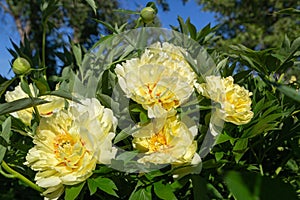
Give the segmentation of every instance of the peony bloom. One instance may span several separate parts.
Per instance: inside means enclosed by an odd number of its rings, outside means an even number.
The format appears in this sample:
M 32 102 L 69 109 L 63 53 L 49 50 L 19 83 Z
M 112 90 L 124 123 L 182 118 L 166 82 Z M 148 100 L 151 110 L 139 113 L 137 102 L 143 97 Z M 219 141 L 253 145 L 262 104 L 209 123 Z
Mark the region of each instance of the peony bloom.
M 200 161 L 200 156 L 196 153 L 197 147 L 197 143 L 194 139 L 197 133 L 197 128 L 194 126 L 189 128 L 182 122 L 177 119 L 177 116 L 173 116 L 168 118 L 162 119 L 156 119 L 148 125 L 141 127 L 138 131 L 133 134 L 133 147 L 146 154 L 142 157 L 137 162 L 144 163 L 150 162 L 156 164 L 173 164 L 175 165 L 190 164 L 197 165 Z
M 206 83 L 200 84 L 198 88 L 197 87 L 198 92 L 216 102 L 220 104 L 221 108 L 217 111 L 220 114 L 221 118 L 228 122 L 235 123 L 233 124 L 239 125 L 249 123 L 253 116 L 253 112 L 251 110 L 251 101 L 250 96 L 253 94 L 244 88 L 234 83 L 234 79 L 230 76 L 225 78 L 221 78 L 220 76 L 207 76 L 206 79 Z
M 48 117 L 52 115 L 55 112 L 61 109 L 65 106 L 65 100 L 62 98 L 51 95 L 45 95 L 45 96 L 38 97 L 50 102 L 37 106 L 40 116 L 44 117 Z M 10 114 L 15 117 L 20 119 L 23 123 L 29 126 L 31 122 L 33 116 L 32 115 L 34 111 L 33 107 L 25 109 L 14 112 Z M 5 97 L 6 102 L 11 102 L 20 99 L 25 98 L 29 98 L 28 94 L 27 94 L 23 91 L 21 87 L 21 82 L 15 89 L 14 91 L 10 91 L 6 92 Z M 32 84 L 28 84 L 31 92 L 34 97 L 37 97 L 37 95 L 34 89 Z
M 155 43 L 146 49 L 140 58 L 135 58 L 128 60 L 124 63 L 117 65 L 115 71 L 118 77 L 119 84 L 127 96 L 143 106 L 146 110 L 153 109 L 153 106 L 158 105 L 166 111 L 171 111 L 187 101 L 187 100 L 194 91 L 194 85 L 196 81 L 196 75 L 192 70 L 182 54 L 185 50 L 168 43 Z
M 33 140 L 35 146 L 28 151 L 25 164 L 31 167 L 34 171 L 38 171 L 35 178 L 37 185 L 46 189 L 43 194 L 48 198 L 53 199 L 57 199 L 64 191 L 64 185 L 73 185 L 84 181 L 92 175 L 97 163 L 110 163 L 110 159 L 115 158 L 116 150 L 112 146 L 111 140 L 115 136 L 114 132 L 116 125 L 116 120 L 112 115 L 111 110 L 105 108 L 95 99 L 87 99 L 82 101 L 82 104 L 72 103 L 69 110 L 62 110 L 47 118 L 42 118 L 36 134 Z

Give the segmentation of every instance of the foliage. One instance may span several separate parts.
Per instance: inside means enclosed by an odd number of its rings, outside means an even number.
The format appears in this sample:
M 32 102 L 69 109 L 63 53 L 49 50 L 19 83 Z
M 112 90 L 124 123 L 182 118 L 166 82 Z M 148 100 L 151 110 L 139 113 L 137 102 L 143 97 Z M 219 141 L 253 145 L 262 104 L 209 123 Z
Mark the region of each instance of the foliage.
M 300 35 L 300 30 L 298 25 L 300 20 L 299 12 L 296 11 L 299 9 L 299 2 L 296 0 L 283 1 L 271 0 L 230 0 L 220 1 L 198 0 L 199 5 L 203 6 L 202 10 L 215 12 L 219 23 L 219 27 L 218 34 L 222 36 L 222 40 L 218 42 L 220 46 L 226 46 L 230 44 L 242 44 L 252 49 L 264 49 L 272 47 L 279 47 L 285 35 L 292 39 L 296 39 Z
M 179 27 L 173 26 L 174 40 L 181 41 L 181 33 L 203 47 L 209 54 L 211 58 L 199 58 L 203 68 L 193 68 L 198 75 L 198 80 L 201 84 L 205 79 L 203 71 L 219 71 L 222 77 L 233 76 L 235 82 L 252 92 L 252 109 L 254 116 L 250 123 L 239 126 L 225 122 L 224 126 L 214 143 L 214 147 L 202 161 L 202 172 L 194 174 L 189 173 L 182 177 L 173 176 L 174 170 L 171 165 L 146 173 L 135 173 L 124 169 L 145 168 L 133 161 L 137 154 L 131 144 L 132 137 L 127 134 L 129 129 L 118 129 L 114 144 L 129 152 L 120 152 L 110 165 L 98 164 L 92 175 L 84 182 L 67 186 L 63 198 L 68 199 L 211 199 L 296 199 L 300 197 L 299 165 L 300 157 L 300 131 L 299 112 L 300 108 L 299 77 L 290 69 L 299 69 L 300 37 L 290 40 L 287 36 L 281 40 L 282 46 L 272 46 L 263 50 L 252 50 L 253 46 L 248 46 L 240 40 L 237 45 L 222 44 L 227 51 L 216 49 L 213 45 L 218 38 L 216 34 L 217 28 L 209 25 L 198 31 L 188 18 L 186 21 L 178 17 Z M 89 51 L 85 51 L 83 46 L 70 42 L 71 49 L 64 48 L 62 53 L 56 53 L 65 66 L 61 75 L 50 76 L 44 71 L 49 67 L 48 60 L 38 53 L 36 48 L 27 38 L 19 46 L 14 43 L 14 50 L 9 51 L 14 55 L 26 58 L 33 67 L 29 73 L 17 76 L 10 80 L 0 79 L 1 96 L 0 113 L 1 129 L 0 142 L 1 182 L 0 199 L 41 199 L 39 192 L 43 191 L 34 182 L 35 172 L 23 164 L 28 151 L 33 145 L 31 136 L 35 134 L 39 123 L 39 115 L 36 109 L 30 126 L 26 126 L 21 120 L 10 115 L 9 113 L 30 107 L 36 107 L 47 102 L 41 99 L 43 95 L 51 94 L 75 101 L 74 93 L 87 97 L 96 97 L 106 108 L 111 108 L 117 117 L 129 111 L 131 118 L 142 123 L 148 123 L 149 119 L 144 108 L 135 102 L 127 100 L 124 94 L 118 88 L 116 75 L 114 71 L 116 65 L 129 59 L 138 57 L 140 52 L 133 48 L 118 46 L 124 38 L 130 42 L 130 37 L 119 37 L 123 32 L 130 29 L 126 24 L 118 26 L 105 22 L 99 22 L 112 32 L 100 38 Z M 211 102 L 199 95 L 189 103 L 188 113 L 201 112 L 198 129 L 197 143 L 200 148 L 209 127 L 211 112 Z M 39 92 L 38 98 L 32 97 L 11 102 L 4 102 L 4 94 L 14 88 L 20 81 L 25 91 L 29 94 L 29 83 L 33 83 Z M 145 41 L 149 33 L 143 31 L 134 36 L 140 43 L 136 44 L 137 48 Z M 58 82 L 61 88 L 55 91 L 55 86 Z M 43 43 L 46 52 L 51 50 Z M 54 13 L 50 11 L 49 18 L 53 17 Z M 128 107 L 119 102 L 128 102 Z M 256 44 L 261 40 L 253 39 Z M 45 10 L 40 14 L 46 16 Z M 192 66 L 194 60 L 189 60 Z M 213 67 L 212 62 L 218 63 Z M 292 80 L 293 75 L 296 79 Z

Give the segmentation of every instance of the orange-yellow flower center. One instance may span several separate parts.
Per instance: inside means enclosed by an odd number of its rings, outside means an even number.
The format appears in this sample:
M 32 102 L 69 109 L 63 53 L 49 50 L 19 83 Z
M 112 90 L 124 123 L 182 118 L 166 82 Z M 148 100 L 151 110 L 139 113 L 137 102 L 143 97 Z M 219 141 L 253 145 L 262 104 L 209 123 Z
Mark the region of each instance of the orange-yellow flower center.
M 179 103 L 179 101 L 175 94 L 168 88 L 164 86 L 160 85 L 156 83 L 148 83 L 144 85 L 144 87 L 139 88 L 138 93 L 140 99 L 141 97 L 141 102 L 139 103 L 146 104 L 150 106 L 151 106 L 155 104 L 160 104 L 164 109 L 169 111 L 173 108 L 174 108 L 178 107 Z
M 152 137 L 148 139 L 148 145 L 149 150 L 148 153 L 157 152 L 165 151 L 168 147 L 168 144 L 166 136 L 163 132 L 164 131 L 160 131 L 152 136 Z
M 55 139 L 53 144 L 54 146 L 54 152 L 57 158 L 61 163 L 61 165 L 70 167 L 71 168 L 77 168 L 80 161 L 82 157 L 87 151 L 83 143 L 78 136 L 72 136 L 71 134 L 64 132 L 63 134 L 59 134 Z

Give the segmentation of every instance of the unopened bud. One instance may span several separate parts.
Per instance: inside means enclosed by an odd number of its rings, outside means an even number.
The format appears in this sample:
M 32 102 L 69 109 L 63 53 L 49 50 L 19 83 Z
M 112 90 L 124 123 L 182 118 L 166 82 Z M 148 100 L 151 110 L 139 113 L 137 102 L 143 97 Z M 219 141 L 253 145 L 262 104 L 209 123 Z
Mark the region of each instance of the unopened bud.
M 140 13 L 140 15 L 142 19 L 143 22 L 147 24 L 153 22 L 156 16 L 156 14 L 155 10 L 151 7 L 145 7 Z
M 18 75 L 24 74 L 29 71 L 31 67 L 29 62 L 24 58 L 20 57 L 18 57 L 13 63 L 12 68 L 15 74 Z

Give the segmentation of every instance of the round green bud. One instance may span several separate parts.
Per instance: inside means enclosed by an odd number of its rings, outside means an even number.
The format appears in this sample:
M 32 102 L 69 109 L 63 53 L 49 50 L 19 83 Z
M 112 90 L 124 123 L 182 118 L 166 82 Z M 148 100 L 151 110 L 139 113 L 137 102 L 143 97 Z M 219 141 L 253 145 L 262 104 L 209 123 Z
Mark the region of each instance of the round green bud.
M 31 68 L 30 64 L 25 58 L 19 57 L 13 62 L 12 68 L 15 74 L 18 75 L 27 73 L 30 69 Z
M 151 7 L 145 7 L 140 13 L 141 18 L 143 22 L 147 24 L 153 22 L 156 16 L 156 14 L 155 10 Z

